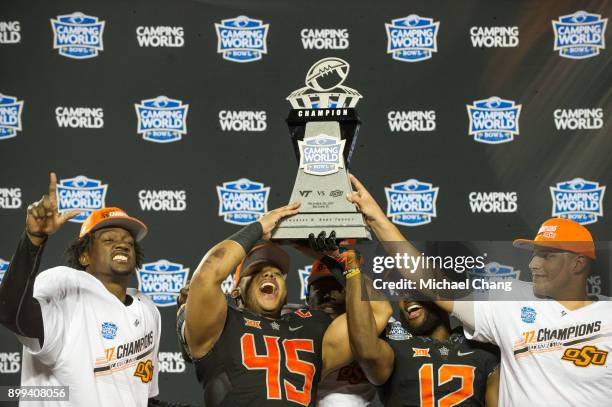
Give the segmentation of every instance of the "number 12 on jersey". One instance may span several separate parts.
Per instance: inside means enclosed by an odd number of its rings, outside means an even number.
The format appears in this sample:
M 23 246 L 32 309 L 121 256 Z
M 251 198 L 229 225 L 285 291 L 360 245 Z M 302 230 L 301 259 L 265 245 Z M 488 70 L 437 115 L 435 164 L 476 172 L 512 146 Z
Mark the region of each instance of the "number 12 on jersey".
M 474 375 L 476 367 L 467 365 L 443 364 L 438 370 L 438 386 L 441 386 L 455 378 L 461 378 L 461 387 L 457 390 L 444 396 L 438 400 L 437 407 L 450 407 L 458 405 L 474 395 Z M 421 407 L 434 407 L 434 378 L 433 365 L 429 363 L 421 366 L 419 370 L 420 394 Z
M 248 370 L 265 370 L 266 374 L 267 399 L 282 399 L 282 392 L 280 380 L 281 362 L 281 350 L 279 344 L 280 337 L 263 335 L 267 353 L 261 355 L 256 353 L 253 333 L 246 333 L 241 338 L 242 363 Z M 287 371 L 304 376 L 304 385 L 302 391 L 286 380 L 283 380 L 283 386 L 287 400 L 308 406 L 311 400 L 311 391 L 316 368 L 314 364 L 299 359 L 298 351 L 314 353 L 313 341 L 304 339 L 284 339 L 281 343 L 285 358 L 285 363 Z

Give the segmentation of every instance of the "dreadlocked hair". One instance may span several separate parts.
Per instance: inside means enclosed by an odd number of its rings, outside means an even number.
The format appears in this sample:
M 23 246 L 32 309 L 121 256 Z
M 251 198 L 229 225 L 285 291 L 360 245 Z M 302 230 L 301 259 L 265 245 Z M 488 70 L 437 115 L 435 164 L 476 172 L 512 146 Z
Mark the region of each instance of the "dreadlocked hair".
M 93 234 L 89 233 L 82 238 L 78 238 L 71 242 L 71 243 L 66 250 L 64 256 L 66 265 L 69 267 L 80 270 L 85 270 L 85 266 L 82 265 L 79 260 L 82 254 L 90 250 L 93 246 L 94 239 Z M 134 242 L 135 255 L 136 259 L 136 267 L 141 268 L 144 255 L 142 248 L 138 242 Z

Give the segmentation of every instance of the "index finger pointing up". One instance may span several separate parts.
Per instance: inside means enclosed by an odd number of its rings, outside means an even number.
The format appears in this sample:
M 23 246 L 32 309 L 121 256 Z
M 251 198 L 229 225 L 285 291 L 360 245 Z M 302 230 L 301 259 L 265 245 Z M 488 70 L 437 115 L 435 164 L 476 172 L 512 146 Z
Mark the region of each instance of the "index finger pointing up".
M 350 179 L 357 192 L 361 191 L 366 189 L 362 183 L 352 174 L 350 174 Z
M 50 176 L 49 191 L 49 195 L 53 208 L 57 208 L 57 192 L 56 194 L 57 186 L 57 177 L 55 173 L 51 171 Z

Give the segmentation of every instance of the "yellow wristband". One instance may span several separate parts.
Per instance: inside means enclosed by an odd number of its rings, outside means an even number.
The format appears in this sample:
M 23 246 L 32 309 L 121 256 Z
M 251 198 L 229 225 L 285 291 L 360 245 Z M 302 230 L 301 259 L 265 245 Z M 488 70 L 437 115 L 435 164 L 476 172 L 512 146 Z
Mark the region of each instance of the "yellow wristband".
M 344 275 L 346 279 L 348 279 L 357 275 L 361 273 L 360 269 L 359 268 L 355 268 L 353 269 L 347 270 Z

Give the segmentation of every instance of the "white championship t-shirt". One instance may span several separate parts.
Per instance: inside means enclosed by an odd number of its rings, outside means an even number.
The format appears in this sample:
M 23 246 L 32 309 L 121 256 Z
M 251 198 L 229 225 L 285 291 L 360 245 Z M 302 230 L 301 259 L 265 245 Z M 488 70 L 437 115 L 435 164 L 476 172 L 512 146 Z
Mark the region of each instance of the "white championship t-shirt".
M 160 314 L 154 304 L 145 296 L 130 288 L 127 293 L 133 297 L 133 301 L 128 307 L 107 290 L 99 280 L 86 272 L 62 266 L 43 271 L 35 280 L 33 295 L 40 303 L 44 327 L 44 340 L 42 349 L 37 339 L 19 337 L 23 345 L 21 386 L 69 386 L 70 402 L 45 401 L 35 402 L 23 402 L 24 406 L 74 407 L 123 406 L 146 407 L 149 398 L 158 395 L 158 362 L 157 358 L 161 328 Z
M 531 283 L 515 282 L 512 290 L 522 290 L 520 297 L 526 301 L 474 301 L 475 327 L 473 332 L 465 326 L 465 333 L 467 338 L 497 344 L 501 350 L 501 368 L 499 406 L 556 406 L 584 406 L 595 407 L 612 405 L 612 359 L 608 356 L 612 349 L 612 300 L 603 297 L 587 306 L 572 311 L 553 300 L 539 300 L 533 294 Z

